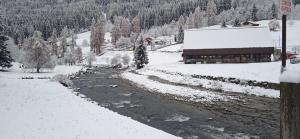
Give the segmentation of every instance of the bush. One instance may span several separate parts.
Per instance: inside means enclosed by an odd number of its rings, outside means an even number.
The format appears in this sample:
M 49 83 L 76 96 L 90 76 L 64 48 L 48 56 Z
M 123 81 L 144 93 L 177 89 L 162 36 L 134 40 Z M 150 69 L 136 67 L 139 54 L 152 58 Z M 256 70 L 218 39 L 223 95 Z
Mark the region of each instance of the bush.
M 116 47 L 119 48 L 128 48 L 132 46 L 130 38 L 121 37 L 116 43 Z
M 53 81 L 58 82 L 62 84 L 63 86 L 68 87 L 72 87 L 73 86 L 73 82 L 67 77 L 69 76 L 58 74 L 60 75 L 56 75 L 50 80 Z
M 121 55 L 117 54 L 119 55 L 116 55 L 112 58 L 110 64 L 112 65 L 110 66 L 115 66 L 121 64 Z
M 131 57 L 127 54 L 126 54 L 122 56 L 122 61 L 123 65 L 124 65 L 128 66 L 130 63 Z
M 281 27 L 280 28 L 280 24 L 279 21 L 278 21 L 274 19 L 275 20 L 271 20 L 268 25 L 269 25 L 270 32 L 271 31 L 279 31 Z

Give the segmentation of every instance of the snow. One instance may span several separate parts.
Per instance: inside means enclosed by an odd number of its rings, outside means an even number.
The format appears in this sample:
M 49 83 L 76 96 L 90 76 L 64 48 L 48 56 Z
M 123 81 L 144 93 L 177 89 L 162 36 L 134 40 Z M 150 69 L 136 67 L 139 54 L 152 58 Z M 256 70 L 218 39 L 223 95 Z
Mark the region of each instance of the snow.
M 89 31 L 87 32 L 81 33 L 77 35 L 78 39 L 76 39 L 76 44 L 78 45 L 82 45 L 83 41 L 86 40 L 87 40 L 88 43 L 90 43 L 90 38 L 91 32 Z
M 190 101 L 199 102 L 203 102 L 212 103 L 216 101 L 228 101 L 231 99 L 235 99 L 234 97 L 226 96 L 224 96 L 215 92 L 211 91 L 203 91 L 184 87 L 167 84 L 165 84 L 155 81 L 148 79 L 148 76 L 133 74 L 135 73 L 126 72 L 121 75 L 122 77 L 131 81 L 135 83 L 140 86 L 150 90 L 151 91 L 158 92 L 166 95 L 170 95 L 180 100 Z
M 299 37 L 300 31 L 300 21 L 298 20 L 288 20 L 287 23 L 287 47 L 288 49 L 296 46 L 300 46 L 300 41 Z M 278 47 L 281 47 L 281 34 L 282 36 L 281 30 L 277 32 L 271 32 L 273 44 L 274 44 Z M 260 21 L 256 22 L 263 26 L 267 26 L 270 21 L 271 20 L 262 20 L 264 21 Z M 282 21 L 280 20 L 278 20 L 280 24 L 281 25 L 282 25 Z M 290 24 L 290 22 L 293 22 L 293 24 Z
M 289 83 L 294 83 L 299 84 L 300 82 L 300 64 L 298 64 L 298 68 L 297 69 L 295 68 L 293 69 L 292 67 L 291 70 L 288 66 L 287 68 L 280 76 L 279 78 L 280 82 Z
M 172 45 L 164 48 L 158 49 L 158 51 L 169 52 L 177 52 L 182 51 L 182 48 L 183 44 L 174 44 L 176 45 Z
M 272 47 L 272 43 L 271 34 L 268 27 L 229 27 L 228 28 L 216 29 L 194 29 L 186 30 L 185 33 L 183 49 L 204 49 L 225 48 L 241 48 L 264 47 Z
M 66 139 L 81 138 L 112 138 L 112 139 L 127 138 L 178 138 L 164 132 L 145 125 L 126 117 L 120 115 L 107 109 L 100 107 L 94 102 L 90 102 L 85 99 L 75 95 L 69 90 L 56 82 L 52 82 L 47 79 L 38 79 L 35 77 L 51 77 L 57 74 L 70 74 L 78 71 L 82 67 L 76 66 L 58 66 L 52 71 L 37 74 L 35 73 L 24 72 L 18 68 L 18 64 L 14 63 L 14 67 L 8 72 L 0 72 L 0 127 L 0 138 L 6 138 L 21 139 L 26 138 L 35 139 L 44 138 L 42 139 L 62 138 Z M 30 76 L 36 78 L 29 80 L 22 80 L 21 77 L 27 77 Z
M 267 89 L 260 87 L 256 87 L 244 85 L 240 85 L 232 83 L 224 82 L 220 81 L 216 81 L 205 79 L 194 78 L 188 75 L 169 74 L 158 71 L 151 70 L 147 69 L 142 69 L 137 71 L 140 74 L 148 76 L 156 76 L 163 79 L 173 83 L 186 85 L 187 86 L 202 86 L 203 88 L 215 90 L 221 90 L 227 92 L 235 92 L 248 94 L 253 95 L 270 97 L 275 98 L 279 98 L 280 94 L 279 90 Z

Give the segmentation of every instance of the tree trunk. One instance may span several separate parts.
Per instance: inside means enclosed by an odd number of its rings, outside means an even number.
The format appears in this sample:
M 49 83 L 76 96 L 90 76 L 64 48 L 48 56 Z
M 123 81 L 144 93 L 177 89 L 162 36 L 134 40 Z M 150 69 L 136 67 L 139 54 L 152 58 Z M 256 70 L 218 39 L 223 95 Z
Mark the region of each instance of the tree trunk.
M 37 66 L 37 73 L 40 73 L 40 67 L 38 63 Z

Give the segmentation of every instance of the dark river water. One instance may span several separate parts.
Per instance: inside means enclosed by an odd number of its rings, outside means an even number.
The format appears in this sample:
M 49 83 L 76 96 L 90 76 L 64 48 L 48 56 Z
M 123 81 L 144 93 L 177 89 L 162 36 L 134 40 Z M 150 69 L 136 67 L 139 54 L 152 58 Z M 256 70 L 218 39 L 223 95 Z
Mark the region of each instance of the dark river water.
M 89 74 L 81 75 L 72 81 L 77 88 L 80 88 L 80 93 L 84 95 L 92 100 L 97 102 L 100 106 L 107 108 L 120 114 L 131 118 L 145 124 L 164 131 L 168 133 L 188 139 L 192 139 L 196 138 L 203 139 L 228 138 L 226 139 L 270 138 L 274 139 L 279 138 L 278 124 L 272 125 L 273 121 L 278 119 L 263 121 L 252 121 L 257 119 L 255 118 L 238 114 L 232 114 L 219 111 L 212 107 L 202 106 L 202 104 L 192 104 L 178 101 L 169 97 L 148 91 L 142 88 L 137 87 L 128 81 L 118 77 L 121 71 L 107 68 L 97 68 L 94 74 Z

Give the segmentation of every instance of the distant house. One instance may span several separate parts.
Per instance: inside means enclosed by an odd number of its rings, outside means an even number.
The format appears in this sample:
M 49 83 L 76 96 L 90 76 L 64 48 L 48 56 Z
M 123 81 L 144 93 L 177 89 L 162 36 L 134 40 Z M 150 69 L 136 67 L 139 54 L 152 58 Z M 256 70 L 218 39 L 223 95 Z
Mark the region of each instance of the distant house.
M 271 62 L 271 56 L 274 51 L 274 47 L 272 45 L 271 33 L 267 27 L 236 27 L 234 28 L 210 29 L 194 29 L 186 30 L 185 32 L 183 48 L 183 52 L 182 56 L 185 63 L 194 63 L 198 62 L 205 63 L 239 63 L 262 62 Z

